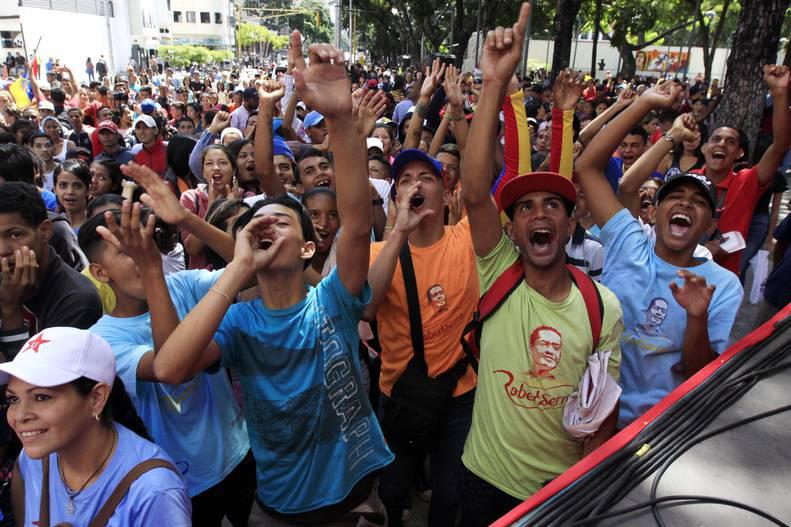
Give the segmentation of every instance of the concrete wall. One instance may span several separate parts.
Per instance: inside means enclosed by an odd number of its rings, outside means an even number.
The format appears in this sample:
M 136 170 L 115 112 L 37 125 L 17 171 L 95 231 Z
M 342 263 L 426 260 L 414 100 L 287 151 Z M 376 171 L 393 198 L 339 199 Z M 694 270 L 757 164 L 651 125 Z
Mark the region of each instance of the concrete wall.
M 58 58 L 73 71 L 79 81 L 87 78 L 84 65 L 87 57 L 91 57 L 95 65 L 102 53 L 108 61 L 112 55 L 112 65 L 116 71 L 122 70 L 127 64 L 131 47 L 131 34 L 128 5 L 127 0 L 113 0 L 114 16 L 109 18 L 112 46 L 108 43 L 107 24 L 104 16 L 91 15 L 19 6 L 18 10 L 24 30 L 28 53 L 32 53 L 41 36 L 41 41 L 37 54 L 43 66 L 49 57 Z

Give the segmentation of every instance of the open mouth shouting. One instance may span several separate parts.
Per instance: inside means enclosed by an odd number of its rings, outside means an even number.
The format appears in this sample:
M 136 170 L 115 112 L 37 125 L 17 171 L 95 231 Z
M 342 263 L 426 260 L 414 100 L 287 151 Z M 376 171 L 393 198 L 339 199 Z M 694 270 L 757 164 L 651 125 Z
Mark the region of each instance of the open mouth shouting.
M 425 198 L 423 195 L 417 194 L 410 199 L 410 204 L 411 208 L 416 209 L 418 209 L 422 207 L 425 202 Z
M 528 245 L 532 252 L 537 255 L 545 255 L 550 254 L 555 238 L 555 234 L 549 227 L 539 226 L 534 228 L 529 232 L 528 241 Z
M 678 212 L 671 215 L 669 222 L 669 228 L 671 236 L 678 238 L 685 238 L 689 233 L 692 227 L 692 219 L 689 215 Z

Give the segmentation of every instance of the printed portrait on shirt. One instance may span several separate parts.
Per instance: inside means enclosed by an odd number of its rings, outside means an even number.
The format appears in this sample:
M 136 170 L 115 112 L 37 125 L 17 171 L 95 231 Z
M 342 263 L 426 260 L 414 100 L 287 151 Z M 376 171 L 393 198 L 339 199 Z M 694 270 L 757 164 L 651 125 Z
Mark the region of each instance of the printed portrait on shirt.
M 661 297 L 654 297 L 649 303 L 645 311 L 645 315 L 643 323 L 636 326 L 637 331 L 643 334 L 651 336 L 657 336 L 661 335 L 660 329 L 667 315 L 669 304 L 667 300 Z
M 441 284 L 435 284 L 427 289 L 427 298 L 430 305 L 434 308 L 436 312 L 442 312 L 448 310 L 448 302 L 446 294 Z
M 530 336 L 529 346 L 532 365 L 528 375 L 535 378 L 555 379 L 554 375 L 550 373 L 557 368 L 560 362 L 562 354 L 562 334 L 556 329 L 549 326 L 539 326 L 533 330 Z

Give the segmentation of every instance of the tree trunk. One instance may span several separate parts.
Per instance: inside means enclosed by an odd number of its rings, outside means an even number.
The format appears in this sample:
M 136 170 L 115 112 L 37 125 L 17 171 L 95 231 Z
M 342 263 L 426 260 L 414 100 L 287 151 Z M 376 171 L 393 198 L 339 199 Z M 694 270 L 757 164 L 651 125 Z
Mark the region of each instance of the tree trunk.
M 736 31 L 733 35 L 731 53 L 728 59 L 723 98 L 715 114 L 715 128 L 724 125 L 738 128 L 745 132 L 750 142 L 750 151 L 754 150 L 763 109 L 766 89 L 763 79 L 763 65 L 775 63 L 777 56 L 777 47 L 784 16 L 789 0 L 742 0 L 740 14 Z
M 453 35 L 452 44 L 457 45 L 450 51 L 456 55 L 456 59 L 455 64 L 457 68 L 461 68 L 467 48 L 467 43 L 471 33 L 464 31 L 464 18 L 465 14 L 464 5 L 464 0 L 456 0 L 455 5 L 454 26 L 452 32 Z
M 602 0 L 595 0 L 594 25 L 593 23 L 594 30 L 592 52 L 592 58 L 590 74 L 593 78 L 596 78 L 597 52 L 600 31 L 602 11 Z
M 788 67 L 791 67 L 791 39 L 788 40 L 790 41 L 786 43 L 785 50 L 785 56 L 783 64 Z
M 570 61 L 572 42 L 577 14 L 581 5 L 581 0 L 558 0 L 555 18 L 555 25 L 556 37 L 552 61 L 551 80 L 555 79 L 560 71 L 568 67 Z
M 626 43 L 625 43 L 618 46 L 619 53 L 622 61 L 621 68 L 618 74 L 627 79 L 631 79 L 635 76 L 636 70 L 636 62 L 634 54 L 634 47 Z

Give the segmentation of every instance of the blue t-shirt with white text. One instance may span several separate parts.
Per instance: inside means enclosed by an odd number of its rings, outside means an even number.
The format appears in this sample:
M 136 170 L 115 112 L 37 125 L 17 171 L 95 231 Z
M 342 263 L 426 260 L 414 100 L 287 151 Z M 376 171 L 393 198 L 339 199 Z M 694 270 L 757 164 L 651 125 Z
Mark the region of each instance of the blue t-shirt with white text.
M 359 339 L 357 329 L 363 307 L 370 299 L 370 289 L 367 285 L 359 298 L 352 296 L 342 284 L 336 268 L 314 288 L 309 288 L 306 298 L 289 308 L 278 310 L 267 309 L 260 299 L 231 306 L 215 335 L 215 340 L 222 352 L 222 365 L 239 371 L 247 423 L 257 467 L 258 497 L 265 506 L 286 514 L 306 512 L 341 502 L 363 477 L 389 464 L 394 457 L 385 445 L 384 438 L 361 381 L 358 354 Z
M 716 289 L 708 309 L 708 332 L 712 349 L 719 354 L 727 348 L 729 334 L 744 292 L 736 275 L 710 260 L 702 260 L 699 265 L 683 268 L 667 263 L 655 254 L 655 241 L 647 236 L 637 219 L 633 218 L 627 209 L 623 209 L 608 221 L 599 234 L 606 248 L 602 283 L 615 293 L 622 305 L 624 326 L 621 342 L 621 383 L 623 390 L 620 402 L 619 427 L 624 427 L 664 397 L 684 380 L 681 369 L 681 356 L 687 319 L 686 311 L 676 301 L 669 286 L 672 281 L 682 287 L 684 280 L 677 275 L 678 270 L 686 270 L 704 278 L 708 284 L 714 284 Z

